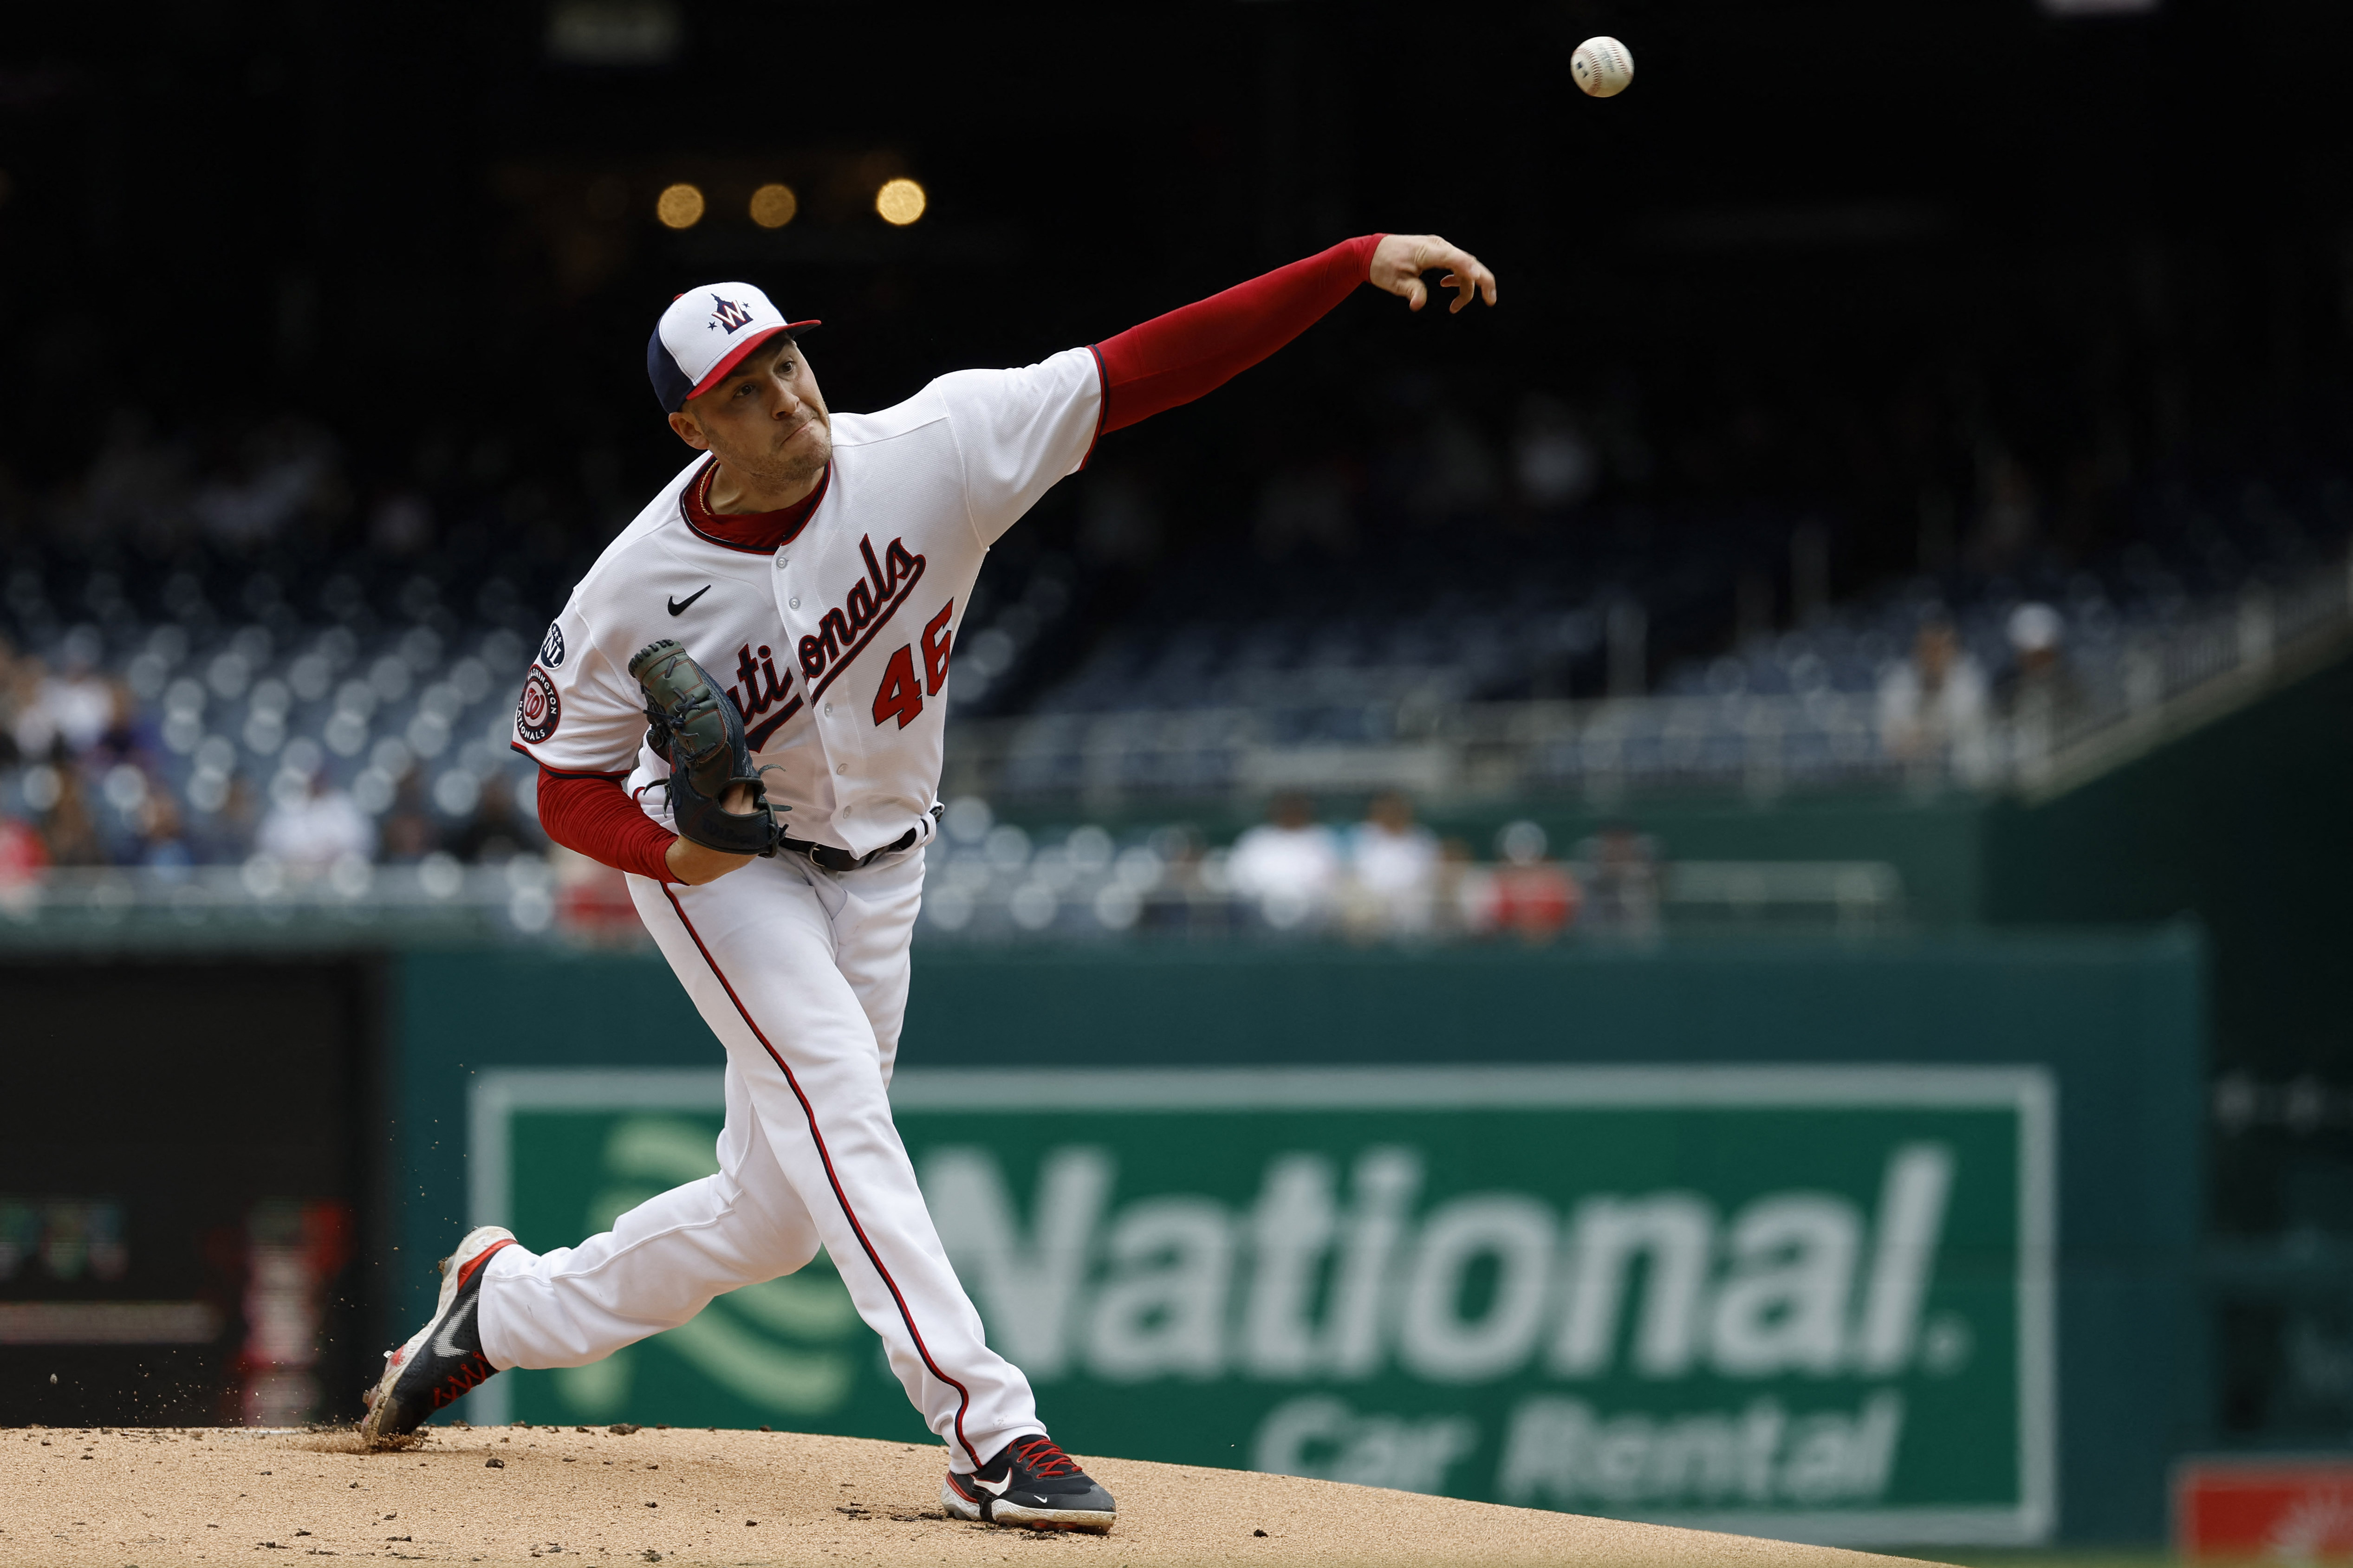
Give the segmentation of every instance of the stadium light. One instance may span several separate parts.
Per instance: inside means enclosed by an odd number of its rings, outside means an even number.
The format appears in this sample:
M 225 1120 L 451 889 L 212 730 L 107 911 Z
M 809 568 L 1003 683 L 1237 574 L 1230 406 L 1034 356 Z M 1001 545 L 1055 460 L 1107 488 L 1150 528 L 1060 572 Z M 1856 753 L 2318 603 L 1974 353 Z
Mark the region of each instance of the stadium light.
M 683 230 L 694 226 L 704 216 L 706 203 L 702 192 L 692 184 L 681 182 L 669 185 L 659 195 L 656 205 L 656 216 L 664 226 L 674 230 Z
M 763 184 L 753 193 L 749 205 L 749 215 L 754 223 L 765 229 L 776 229 L 789 224 L 797 214 L 797 197 L 790 186 L 780 183 Z
M 912 179 L 902 177 L 889 180 L 880 187 L 875 199 L 875 210 L 887 222 L 898 227 L 912 225 L 923 216 L 927 205 L 927 196 L 923 187 Z

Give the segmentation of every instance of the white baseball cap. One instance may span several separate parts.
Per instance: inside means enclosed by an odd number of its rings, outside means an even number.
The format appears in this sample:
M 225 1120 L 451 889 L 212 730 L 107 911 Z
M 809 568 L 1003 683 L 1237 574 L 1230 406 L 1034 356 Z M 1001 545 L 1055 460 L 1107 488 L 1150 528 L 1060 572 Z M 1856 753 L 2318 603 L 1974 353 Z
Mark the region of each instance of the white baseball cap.
M 2014 650 L 2022 653 L 2046 651 L 2059 647 L 2064 634 L 2064 622 L 2059 612 L 2046 603 L 2030 602 L 2016 606 L 2007 622 L 2007 636 Z
M 677 297 L 660 317 L 647 346 L 648 369 L 657 395 L 666 412 L 677 413 L 687 400 L 721 381 L 761 344 L 778 333 L 795 333 L 821 324 L 816 320 L 788 322 L 762 289 L 744 282 L 724 282 L 695 288 Z

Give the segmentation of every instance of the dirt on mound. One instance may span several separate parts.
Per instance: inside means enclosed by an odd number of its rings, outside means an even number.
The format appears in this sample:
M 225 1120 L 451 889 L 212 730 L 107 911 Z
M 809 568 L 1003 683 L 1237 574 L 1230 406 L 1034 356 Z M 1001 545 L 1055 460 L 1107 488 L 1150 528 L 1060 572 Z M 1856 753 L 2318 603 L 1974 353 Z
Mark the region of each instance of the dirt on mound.
M 144 1568 L 311 1556 L 494 1564 L 578 1557 L 593 1563 L 1032 1563 L 1117 1568 L 1240 1564 L 1606 1564 L 1612 1568 L 1732 1563 L 1773 1568 L 1896 1562 L 1863 1554 L 1274 1476 L 1090 1458 L 1081 1460 L 1118 1499 L 1120 1522 L 1109 1536 L 1023 1532 L 951 1520 L 937 1504 L 944 1456 L 939 1448 L 781 1432 L 522 1427 L 429 1429 L 413 1448 L 367 1454 L 351 1433 L 197 1429 L 16 1429 L 0 1436 L 0 1564 Z

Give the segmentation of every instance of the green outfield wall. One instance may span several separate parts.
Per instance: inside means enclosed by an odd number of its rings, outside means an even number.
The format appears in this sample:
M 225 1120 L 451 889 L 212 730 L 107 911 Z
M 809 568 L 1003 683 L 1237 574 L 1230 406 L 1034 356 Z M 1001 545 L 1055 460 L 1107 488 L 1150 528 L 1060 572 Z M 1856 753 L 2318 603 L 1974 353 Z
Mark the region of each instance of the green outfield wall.
M 2194 916 L 2209 934 L 2213 974 L 2214 1036 L 2218 1065 L 2277 1079 L 2311 1072 L 2340 1084 L 2353 1072 L 2353 1038 L 2345 1026 L 2353 984 L 2353 660 L 2343 660 L 2042 805 L 2004 803 L 1985 812 L 1981 918 L 2001 923 L 2148 921 Z M 2340 1228 L 2339 1215 L 2281 1215 L 2260 1204 L 2229 1221 L 2253 1228 L 2310 1222 Z
M 1533 1504 L 1881 1543 L 2157 1539 L 2169 1458 L 2201 1440 L 2207 1401 L 2191 1278 L 2199 1205 L 2203 950 L 2189 928 L 2147 932 L 1676 946 L 1641 954 L 1559 949 L 920 952 L 896 1098 L 910 1152 L 995 1339 L 1030 1369 L 1059 1436 L 1080 1450 L 1273 1468 Z M 711 1170 L 720 1053 L 658 960 L 522 952 L 406 954 L 396 970 L 397 1227 L 408 1312 L 429 1299 L 430 1264 L 469 1219 L 501 1218 L 538 1247 L 567 1244 L 647 1193 Z M 596 1368 L 497 1379 L 477 1416 L 751 1424 L 913 1437 L 921 1434 L 826 1266 L 744 1293 Z

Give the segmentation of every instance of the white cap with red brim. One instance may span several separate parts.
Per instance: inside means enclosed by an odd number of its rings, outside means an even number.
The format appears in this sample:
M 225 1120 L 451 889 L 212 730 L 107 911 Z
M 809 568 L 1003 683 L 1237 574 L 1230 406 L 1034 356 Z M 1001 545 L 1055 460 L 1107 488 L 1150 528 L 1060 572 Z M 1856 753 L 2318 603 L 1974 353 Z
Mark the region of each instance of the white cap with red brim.
M 648 342 L 648 370 L 657 395 L 666 412 L 678 412 L 688 399 L 720 383 L 755 349 L 779 332 L 793 333 L 821 324 L 816 320 L 788 322 L 762 289 L 745 283 L 727 282 L 696 288 L 678 296 L 663 313 Z

